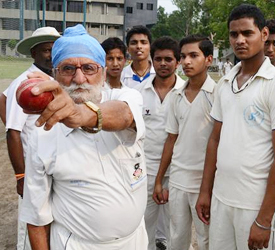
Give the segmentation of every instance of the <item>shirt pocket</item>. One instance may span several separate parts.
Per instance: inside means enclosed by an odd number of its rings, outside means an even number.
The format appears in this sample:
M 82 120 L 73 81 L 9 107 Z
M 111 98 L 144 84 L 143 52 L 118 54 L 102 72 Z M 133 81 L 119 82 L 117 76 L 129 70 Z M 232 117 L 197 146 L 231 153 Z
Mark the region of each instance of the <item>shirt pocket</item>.
M 133 192 L 137 190 L 141 187 L 145 185 L 146 185 L 147 174 L 146 169 L 145 162 L 142 156 L 137 157 L 129 159 L 120 159 L 120 164 L 124 182 L 125 186 L 129 191 Z

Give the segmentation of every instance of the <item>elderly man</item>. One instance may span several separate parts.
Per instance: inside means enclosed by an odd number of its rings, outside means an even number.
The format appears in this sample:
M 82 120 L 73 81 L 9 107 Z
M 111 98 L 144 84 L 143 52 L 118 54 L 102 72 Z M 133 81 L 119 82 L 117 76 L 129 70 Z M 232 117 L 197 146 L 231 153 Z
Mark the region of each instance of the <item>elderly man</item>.
M 16 91 L 19 85 L 23 80 L 27 79 L 27 75 L 32 72 L 39 71 L 43 72 L 49 75 L 52 73 L 51 52 L 54 41 L 60 37 L 60 36 L 56 29 L 52 27 L 42 27 L 44 28 L 39 28 L 33 32 L 32 36 L 27 37 L 19 42 L 16 48 L 16 51 L 24 55 L 30 55 L 34 60 L 33 64 L 24 72 L 13 81 L 0 97 L 0 115 L 6 126 L 7 134 L 7 143 L 9 155 L 17 182 L 17 192 L 19 195 L 18 206 L 20 210 L 23 194 L 25 163 L 24 159 L 27 151 L 29 137 L 34 127 L 34 123 L 37 116 L 25 114 L 22 109 L 17 103 L 16 98 Z M 29 240 L 28 242 L 26 224 L 18 221 L 17 250 L 25 250 L 30 249 Z
M 45 124 L 44 130 L 40 128 L 35 131 L 31 140 L 26 162 L 26 171 L 23 206 L 20 219 L 28 223 L 29 236 L 33 250 L 56 249 L 107 250 L 111 249 L 124 250 L 146 250 L 148 241 L 143 218 L 147 200 L 146 185 L 146 172 L 142 142 L 145 130 L 141 112 L 142 104 L 142 97 L 137 91 L 129 89 L 110 89 L 105 91 L 101 90 L 105 75 L 105 52 L 97 41 L 89 35 L 81 25 L 66 29 L 62 38 L 58 39 L 53 46 L 52 57 L 56 81 L 44 81 L 32 90 L 35 95 L 48 90 L 52 91 L 54 99 L 43 112 L 36 122 L 37 127 Z

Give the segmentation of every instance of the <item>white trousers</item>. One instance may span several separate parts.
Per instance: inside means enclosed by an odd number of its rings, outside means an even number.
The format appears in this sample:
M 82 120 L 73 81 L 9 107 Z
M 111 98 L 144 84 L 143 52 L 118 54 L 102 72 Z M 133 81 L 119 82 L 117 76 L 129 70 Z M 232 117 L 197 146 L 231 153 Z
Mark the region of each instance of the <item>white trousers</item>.
M 155 181 L 156 176 L 148 175 L 147 176 L 148 194 L 147 205 L 144 218 L 145 218 L 145 223 L 149 241 L 148 250 L 156 250 L 156 246 L 155 239 L 157 238 L 166 239 L 168 243 L 169 241 L 170 236 L 169 231 L 169 204 L 161 205 L 156 204 L 152 198 L 153 193 L 154 189 Z M 168 185 L 169 177 L 164 177 L 163 182 L 163 187 L 167 189 L 168 189 Z
M 145 226 L 144 219 L 142 219 L 141 223 L 137 229 L 130 235 L 126 237 L 116 240 L 108 242 L 100 243 L 93 243 L 83 239 L 73 234 L 60 224 L 53 222 L 51 225 L 51 239 L 50 237 L 51 250 L 111 250 L 147 250 L 148 244 L 148 240 L 146 231 Z
M 250 210 L 237 208 L 226 205 L 219 201 L 213 194 L 211 204 L 211 215 L 210 228 L 209 245 L 209 249 L 214 250 L 248 250 L 248 240 L 251 226 L 258 214 L 259 210 Z M 271 235 L 268 250 L 274 250 L 272 247 L 273 235 Z
M 21 196 L 18 196 L 18 221 L 17 238 L 17 250 L 31 250 L 31 248 L 29 240 L 27 228 L 27 224 L 26 223 L 19 220 L 19 216 L 23 199 L 22 200 Z
M 192 220 L 194 224 L 198 245 L 198 250 L 205 250 L 212 249 L 208 247 L 209 231 L 209 227 L 200 221 L 197 215 L 195 207 L 199 194 L 186 192 L 182 190 L 169 186 L 169 194 L 170 226 L 170 230 L 171 250 L 188 250 L 190 246 L 192 234 Z M 221 248 L 220 250 L 225 250 Z

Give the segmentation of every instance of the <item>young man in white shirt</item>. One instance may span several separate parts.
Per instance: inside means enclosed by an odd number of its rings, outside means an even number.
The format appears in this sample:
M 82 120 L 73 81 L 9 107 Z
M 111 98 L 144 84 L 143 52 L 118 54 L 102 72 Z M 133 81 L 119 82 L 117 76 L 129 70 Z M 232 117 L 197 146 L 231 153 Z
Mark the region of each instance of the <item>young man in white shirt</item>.
M 155 76 L 155 71 L 149 58 L 150 54 L 150 45 L 152 41 L 151 33 L 146 27 L 142 26 L 134 26 L 131 30 L 127 32 L 126 39 L 126 43 L 128 50 L 129 54 L 131 55 L 132 63 L 126 67 L 124 69 L 121 76 L 121 81 L 127 86 L 131 88 L 137 86 Z
M 103 48 L 106 54 L 106 81 L 107 87 L 112 88 L 121 88 L 125 86 L 121 81 L 121 74 L 126 62 L 126 51 L 127 49 L 123 41 L 116 37 L 110 37 L 102 42 L 101 45 Z
M 262 12 L 255 5 L 243 4 L 233 9 L 228 19 L 229 37 L 231 46 L 236 56 L 241 60 L 217 86 L 213 108 L 210 114 L 215 120 L 213 129 L 208 144 L 203 177 L 199 198 L 196 207 L 199 218 L 206 224 L 210 224 L 210 231 L 209 246 L 211 250 L 236 250 L 272 249 L 271 224 L 275 208 L 275 167 L 274 160 L 275 138 L 275 79 L 275 71 L 270 61 L 264 54 L 264 45 L 269 35 Z
M 224 73 L 225 75 L 228 74 L 231 69 L 233 65 L 230 61 L 229 58 L 227 58 L 225 63 L 224 64 Z
M 157 75 L 152 79 L 135 87 L 139 90 L 143 97 L 143 116 L 146 128 L 146 133 L 144 147 L 147 167 L 148 183 L 148 194 L 147 207 L 145 213 L 145 222 L 149 240 L 149 245 L 148 250 L 156 250 L 156 244 L 161 249 L 161 244 L 166 245 L 165 240 L 169 241 L 170 236 L 169 227 L 169 209 L 168 204 L 156 204 L 152 198 L 156 176 L 158 171 L 164 144 L 167 137 L 167 133 L 165 130 L 165 126 L 169 109 L 170 99 L 173 93 L 183 86 L 184 82 L 175 72 L 178 66 L 180 58 L 180 54 L 178 42 L 169 37 L 161 37 L 153 42 L 151 46 L 151 58 Z M 160 239 L 155 239 L 158 221 L 160 221 L 160 219 L 164 229 L 165 237 L 161 242 Z M 165 190 L 164 192 L 168 192 L 169 173 L 166 173 L 163 181 Z
M 216 84 L 207 73 L 208 68 L 211 64 L 213 59 L 213 43 L 206 37 L 198 34 L 188 36 L 182 39 L 180 43 L 181 53 L 181 62 L 184 72 L 188 79 L 182 88 L 176 91 L 170 99 L 171 100 L 166 127 L 168 134 L 164 147 L 158 173 L 156 179 L 153 197 L 157 204 L 165 204 L 167 201 L 163 194 L 163 179 L 170 164 L 169 190 L 170 230 L 170 240 L 171 238 L 170 250 L 176 250 L 189 249 L 191 241 L 192 221 L 194 222 L 197 236 L 198 244 L 200 250 L 208 250 L 208 226 L 204 225 L 196 216 L 195 205 L 199 192 L 202 176 L 207 141 L 211 132 L 213 125 L 213 121 L 210 116 L 210 112 L 214 98 L 213 93 Z
M 275 19 L 271 19 L 266 21 L 266 26 L 268 27 L 269 31 L 269 35 L 268 39 L 265 43 L 265 48 L 264 46 L 265 54 L 265 55 L 269 57 L 272 64 L 275 66 Z
M 219 71 L 219 75 L 221 78 L 224 74 L 223 73 L 223 63 L 221 59 L 219 59 L 219 61 L 217 65 L 218 65 L 218 71 L 219 69 L 218 73 Z

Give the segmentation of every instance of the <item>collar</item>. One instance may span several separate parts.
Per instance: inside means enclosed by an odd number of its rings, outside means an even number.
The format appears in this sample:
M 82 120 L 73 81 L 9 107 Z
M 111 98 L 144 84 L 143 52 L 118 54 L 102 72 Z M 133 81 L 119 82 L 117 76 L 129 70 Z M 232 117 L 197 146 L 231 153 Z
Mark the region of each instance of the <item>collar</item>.
M 216 83 L 208 74 L 207 77 L 201 88 L 201 90 L 211 93 L 215 92 L 214 91 L 214 90 Z M 180 88 L 177 92 L 177 94 L 184 95 L 184 91 L 188 84 L 188 80 L 187 80 L 182 87 L 183 88 Z
M 185 83 L 185 82 L 181 77 L 176 74 L 175 73 L 176 78 L 176 82 L 173 88 L 172 89 L 172 90 L 176 90 L 182 87 Z M 144 87 L 144 89 L 149 89 L 149 88 L 153 89 L 154 88 L 153 83 L 153 82 L 156 76 L 153 77 L 149 80 L 151 81 L 147 81 Z
M 269 80 L 273 79 L 275 76 L 275 72 L 274 67 L 271 63 L 269 58 L 267 57 L 265 57 L 265 59 L 262 64 L 258 71 L 254 76 L 253 79 L 254 79 L 257 77 L 263 78 Z M 241 62 L 238 63 L 238 64 L 234 66 L 228 74 L 224 77 L 224 81 L 230 83 L 231 83 L 236 75 L 240 70 L 241 68 Z
M 124 77 L 127 78 L 132 78 L 134 74 L 135 75 L 136 75 L 132 69 L 131 64 L 132 66 L 132 63 L 130 64 L 127 66 L 126 66 L 124 70 L 125 70 L 125 74 Z M 153 66 L 151 62 L 150 75 L 153 74 L 155 74 L 155 71 Z
M 33 63 L 36 67 L 40 69 L 41 71 L 50 76 L 52 76 L 52 70 L 46 69 L 35 63 Z

